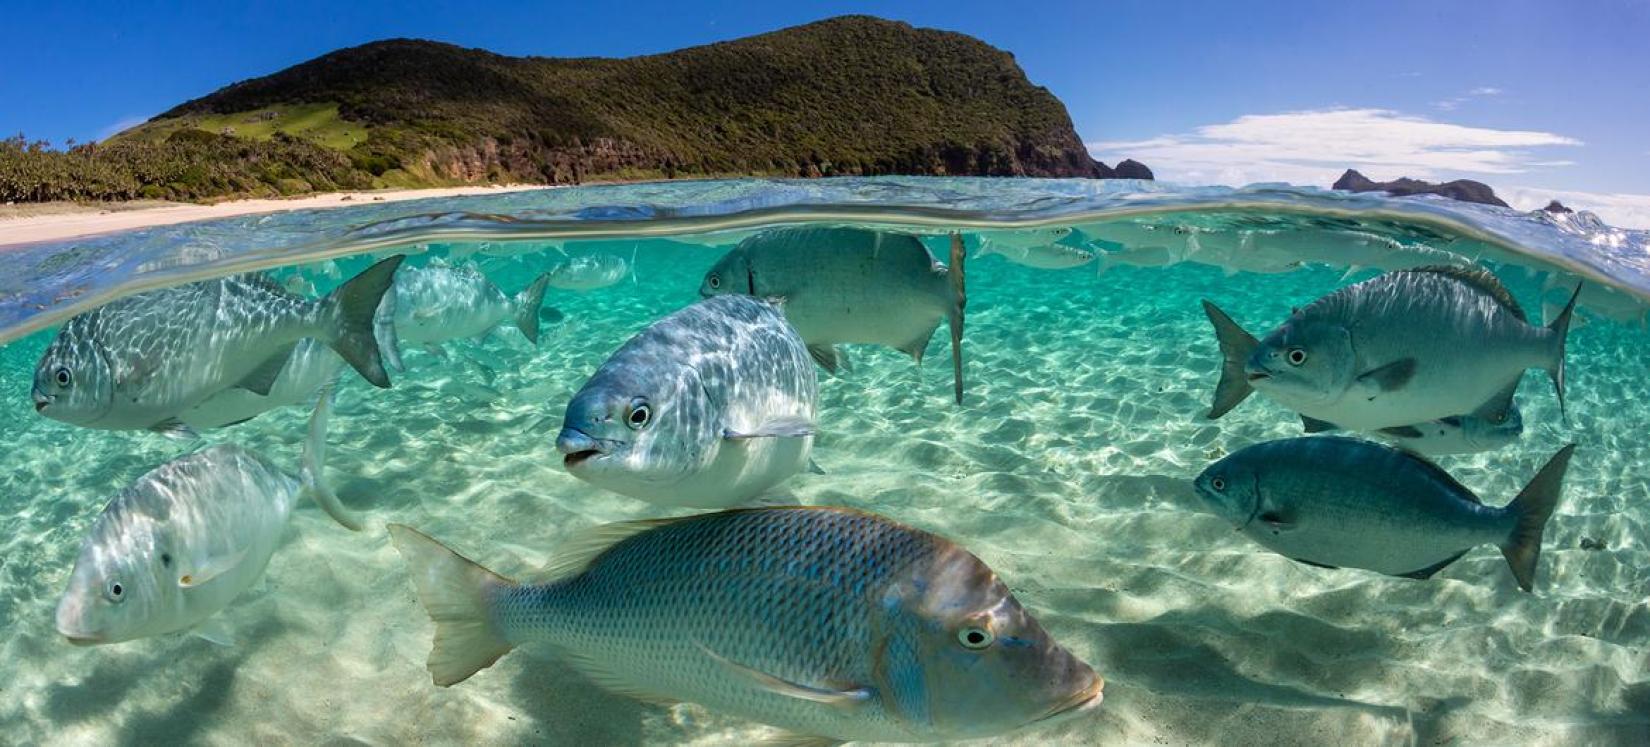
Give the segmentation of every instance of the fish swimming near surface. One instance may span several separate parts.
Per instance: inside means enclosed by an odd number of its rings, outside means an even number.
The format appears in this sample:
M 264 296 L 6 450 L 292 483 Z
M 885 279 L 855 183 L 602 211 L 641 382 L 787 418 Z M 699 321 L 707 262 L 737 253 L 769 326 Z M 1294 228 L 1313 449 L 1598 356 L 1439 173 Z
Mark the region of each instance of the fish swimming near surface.
M 190 630 L 217 643 L 231 643 L 230 633 L 213 617 L 261 578 L 280 541 L 298 497 L 307 494 L 341 525 L 356 531 L 361 525 L 329 489 L 323 477 L 324 443 L 331 392 L 323 392 L 312 416 L 300 474 L 295 477 L 257 453 L 232 445 L 211 446 L 157 467 L 117 494 L 99 516 L 85 540 L 56 611 L 56 630 L 77 645 L 107 644 Z
M 1574 445 L 1559 450 L 1506 508 L 1487 507 L 1469 490 L 1438 467 L 1408 452 L 1359 439 L 1320 435 L 1269 442 L 1247 447 L 1214 463 L 1195 479 L 1195 489 L 1214 511 L 1250 538 L 1273 551 L 1311 566 L 1359 568 L 1396 576 L 1427 579 L 1477 546 L 1491 543 L 1501 549 L 1521 589 L 1533 590 L 1544 528 L 1554 511 Z
M 592 484 L 645 501 L 672 506 L 726 507 L 747 501 L 793 475 L 809 468 L 818 398 L 817 374 L 803 342 L 775 303 L 747 296 L 717 296 L 701 301 L 655 322 L 621 347 L 596 372 L 569 403 L 556 444 L 570 473 Z
M 993 736 L 1090 713 L 1102 702 L 1103 681 L 1088 665 L 1057 644 L 984 563 L 954 543 L 878 516 L 848 509 L 795 507 L 736 510 L 602 527 L 561 556 L 545 582 L 519 584 L 485 569 L 411 528 L 393 524 L 389 530 L 437 631 L 427 665 L 437 686 L 457 684 L 524 643 L 543 643 L 596 682 L 614 691 L 653 701 L 686 701 L 788 730 L 793 744 L 834 744 L 844 741 L 928 742 Z
M 418 344 L 434 350 L 447 340 L 486 336 L 507 321 L 513 323 L 530 342 L 536 343 L 539 335 L 539 314 L 549 277 L 541 275 L 514 297 L 509 297 L 476 268 L 433 264 L 422 267 L 407 266 L 397 272 L 393 290 L 388 294 L 381 315 L 393 319 L 393 336 L 380 334 L 380 344 L 395 369 L 403 369 L 399 348 L 401 343 Z
M 980 246 L 974 257 L 978 258 L 995 254 L 1017 264 L 1038 269 L 1070 269 L 1095 261 L 1095 253 L 1085 248 L 1057 243 L 1072 233 L 1070 228 L 1015 231 L 980 231 Z
M 239 424 L 273 409 L 310 402 L 324 386 L 336 381 L 345 361 L 324 344 L 309 337 L 300 341 L 265 395 L 241 388 L 232 388 L 224 390 L 180 414 L 179 418 L 185 425 L 198 431 Z
M 1389 273 L 1340 289 L 1298 310 L 1262 340 L 1256 340 L 1209 301 L 1203 307 L 1214 326 L 1224 362 L 1209 418 L 1219 418 L 1257 390 L 1301 415 L 1309 433 L 1337 428 L 1366 431 L 1416 424 L 1466 413 L 1497 423 L 1504 421 L 1523 371 L 1534 367 L 1547 371 L 1563 406 L 1565 339 L 1574 308 L 1574 299 L 1549 327 L 1532 326 L 1510 293 L 1486 269 L 1437 266 Z
M 629 261 L 618 255 L 599 253 L 573 256 L 552 267 L 548 272 L 550 286 L 563 290 L 586 291 L 612 286 L 620 282 L 633 271 L 634 257 Z
M 293 295 L 273 281 L 258 275 L 235 276 L 147 292 L 121 299 L 68 320 L 47 349 L 36 368 L 32 393 L 37 411 L 47 417 L 80 426 L 104 429 L 147 429 L 174 435 L 192 434 L 179 416 L 221 391 L 236 387 L 267 396 L 302 338 L 316 338 L 329 346 L 371 383 L 384 388 L 390 385 L 374 332 L 374 315 L 402 259 L 399 255 L 375 264 L 319 301 Z
M 963 394 L 962 336 L 966 301 L 964 273 L 965 253 L 960 235 L 953 235 L 950 268 L 937 262 L 916 236 L 850 227 L 805 227 L 774 229 L 748 238 L 719 260 L 705 276 L 699 292 L 706 297 L 731 294 L 783 299 L 784 314 L 807 344 L 809 352 L 821 366 L 834 373 L 843 365 L 836 344 L 853 343 L 889 345 L 910 355 L 920 364 L 935 329 L 944 321 L 950 321 L 955 399 L 960 405 Z

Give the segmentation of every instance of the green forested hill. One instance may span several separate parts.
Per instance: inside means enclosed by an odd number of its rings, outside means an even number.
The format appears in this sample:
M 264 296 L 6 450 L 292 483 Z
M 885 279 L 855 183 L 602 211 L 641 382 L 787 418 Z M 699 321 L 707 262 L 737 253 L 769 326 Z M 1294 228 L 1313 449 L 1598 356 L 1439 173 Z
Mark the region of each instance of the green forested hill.
M 1009 54 L 968 36 L 853 15 L 761 35 L 656 55 L 622 59 L 511 57 L 429 41 L 388 40 L 336 51 L 268 76 L 234 84 L 176 107 L 104 143 L 63 154 L 36 150 L 34 161 L 59 160 L 92 173 L 113 195 L 200 199 L 226 195 L 299 192 L 320 189 L 507 181 L 562 183 L 609 179 L 728 175 L 946 174 L 1109 177 L 1116 172 L 1088 157 L 1062 104 L 1047 90 L 1031 84 Z M 27 160 L 31 149 L 15 141 L 0 153 L 0 196 L 7 195 L 6 159 Z M 120 164 L 139 162 L 150 165 L 122 180 Z M 1125 176 L 1150 176 L 1141 165 L 1127 162 Z

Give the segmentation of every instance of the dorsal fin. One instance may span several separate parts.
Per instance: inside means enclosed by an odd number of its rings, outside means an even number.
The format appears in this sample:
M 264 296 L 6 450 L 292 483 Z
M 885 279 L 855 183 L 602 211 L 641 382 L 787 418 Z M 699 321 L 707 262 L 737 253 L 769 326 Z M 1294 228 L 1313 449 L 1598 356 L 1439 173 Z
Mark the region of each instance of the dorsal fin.
M 1431 265 L 1412 269 L 1407 272 L 1439 274 L 1459 281 L 1475 288 L 1489 295 L 1523 321 L 1528 322 L 1527 316 L 1512 294 L 1491 271 L 1478 266 L 1442 265 Z
M 576 575 L 590 566 L 594 560 L 614 546 L 629 538 L 653 529 L 680 521 L 695 518 L 699 515 L 681 517 L 637 520 L 602 524 L 578 533 L 571 539 L 563 543 L 556 549 L 554 558 L 542 568 L 529 576 L 528 580 L 533 583 L 546 583 Z
M 735 508 L 676 517 L 627 521 L 599 525 L 580 532 L 557 548 L 553 559 L 536 572 L 529 575 L 524 581 L 539 584 L 553 582 L 579 574 L 588 568 L 608 550 L 628 539 L 651 530 L 681 522 L 697 521 L 734 514 L 770 511 L 813 511 L 858 514 L 865 513 L 856 509 L 835 507 L 782 505 Z
M 1453 488 L 1459 495 L 1473 503 L 1483 505 L 1477 495 L 1436 464 L 1413 451 L 1401 447 L 1397 449 L 1407 458 L 1443 484 Z

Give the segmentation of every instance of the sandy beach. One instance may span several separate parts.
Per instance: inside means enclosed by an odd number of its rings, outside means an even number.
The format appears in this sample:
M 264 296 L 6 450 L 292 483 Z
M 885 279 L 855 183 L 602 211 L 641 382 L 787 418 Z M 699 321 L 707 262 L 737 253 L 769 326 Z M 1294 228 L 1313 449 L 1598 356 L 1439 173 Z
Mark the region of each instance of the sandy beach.
M 323 209 L 419 199 L 488 194 L 550 188 L 546 185 L 512 184 L 419 189 L 374 190 L 328 193 L 285 199 L 257 199 L 235 200 L 208 205 L 154 201 L 135 201 L 126 203 L 84 204 L 61 202 L 38 204 L 9 204 L 0 206 L 0 246 L 69 239 L 114 232 L 212 219 L 295 210 Z

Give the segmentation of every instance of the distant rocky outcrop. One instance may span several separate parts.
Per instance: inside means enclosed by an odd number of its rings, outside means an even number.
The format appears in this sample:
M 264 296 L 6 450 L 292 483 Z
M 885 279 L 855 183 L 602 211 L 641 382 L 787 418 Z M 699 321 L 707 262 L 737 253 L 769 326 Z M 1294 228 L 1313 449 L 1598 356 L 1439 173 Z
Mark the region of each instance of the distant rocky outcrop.
M 1556 199 L 1550 201 L 1545 207 L 1541 208 L 1541 211 L 1552 214 L 1571 214 L 1576 211 L 1564 205 Z
M 1396 196 L 1406 196 L 1420 194 L 1434 194 L 1461 201 L 1505 207 L 1510 206 L 1496 196 L 1490 186 L 1480 182 L 1462 179 L 1438 184 L 1405 177 L 1385 182 L 1375 182 L 1354 169 L 1349 169 L 1332 185 L 1332 189 L 1356 192 L 1383 191 Z
M 1145 165 L 1132 159 L 1125 159 L 1117 164 L 1115 168 L 1111 169 L 1111 178 L 1153 180 L 1154 176 L 1152 171 Z M 1104 169 L 1104 164 L 1099 165 Z

